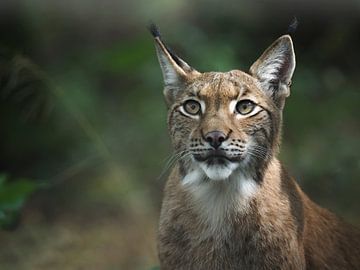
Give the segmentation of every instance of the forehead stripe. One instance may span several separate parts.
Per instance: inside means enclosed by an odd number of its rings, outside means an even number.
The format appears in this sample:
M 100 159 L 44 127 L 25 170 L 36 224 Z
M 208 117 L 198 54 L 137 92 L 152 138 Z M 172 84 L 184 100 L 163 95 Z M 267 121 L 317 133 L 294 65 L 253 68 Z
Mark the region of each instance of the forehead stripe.
M 216 98 L 215 99 L 215 105 L 216 111 L 219 111 L 221 104 L 221 95 L 220 97 L 221 90 L 221 86 L 223 82 L 223 78 L 221 77 L 220 76 L 219 80 Z

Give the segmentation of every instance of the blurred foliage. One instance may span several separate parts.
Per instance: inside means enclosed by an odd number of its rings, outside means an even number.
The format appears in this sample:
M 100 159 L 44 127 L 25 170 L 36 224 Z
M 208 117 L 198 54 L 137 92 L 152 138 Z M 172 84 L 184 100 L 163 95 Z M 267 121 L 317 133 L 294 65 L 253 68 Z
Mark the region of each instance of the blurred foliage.
M 252 1 L 248 0 L 152 1 L 86 1 L 4 0 L 0 4 L 0 171 L 11 175 L 11 179 L 2 178 L 0 193 L 1 224 L 6 224 L 14 216 L 24 218 L 14 232 L 5 232 L 0 238 L 13 248 L 0 249 L 0 269 L 147 269 L 156 264 L 155 233 L 165 177 L 159 177 L 171 148 L 166 128 L 166 109 L 162 95 L 162 79 L 151 37 L 145 28 L 150 19 L 159 25 L 164 38 L 173 50 L 200 71 L 241 69 L 245 72 L 266 47 L 279 36 L 285 33 L 294 14 L 301 24 L 293 36 L 297 58 L 297 66 L 293 80 L 292 92 L 284 110 L 284 136 L 280 158 L 311 198 L 350 221 L 360 224 L 359 210 L 360 140 L 359 112 L 360 60 L 360 11 L 357 1 Z M 39 186 L 39 181 L 32 179 L 44 179 L 49 186 L 29 197 Z M 25 209 L 17 214 L 26 200 Z M 35 250 L 39 256 L 28 256 Z M 121 253 L 108 250 L 120 249 Z
M 16 179 L 15 181 L 11 182 L 8 181 L 8 176 L 4 174 L 0 174 L 0 227 L 7 229 L 13 227 L 18 220 L 19 212 L 24 204 L 25 200 L 36 190 L 37 186 L 34 182 L 28 179 Z

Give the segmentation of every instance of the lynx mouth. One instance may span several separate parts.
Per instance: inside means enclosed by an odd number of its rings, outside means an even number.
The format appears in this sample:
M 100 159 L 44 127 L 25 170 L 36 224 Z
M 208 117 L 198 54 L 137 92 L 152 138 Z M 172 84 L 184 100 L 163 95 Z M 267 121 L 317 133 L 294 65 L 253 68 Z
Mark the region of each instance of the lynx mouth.
M 231 161 L 227 156 L 223 155 L 216 154 L 214 155 L 208 155 L 204 156 L 200 155 L 194 155 L 195 160 L 199 161 L 200 162 L 205 162 L 209 164 L 209 165 L 214 164 L 222 164 L 226 162 L 227 161 Z
M 219 150 L 214 150 L 205 154 L 195 154 L 193 155 L 195 160 L 199 162 L 204 162 L 208 165 L 225 165 L 229 162 L 238 162 L 242 159 L 239 157 L 230 157 L 223 152 L 225 151 Z
M 225 151 L 217 149 L 215 150 L 208 151 L 204 153 L 199 153 L 193 154 L 193 157 L 207 177 L 212 180 L 223 180 L 228 179 L 233 172 L 237 169 L 240 164 L 241 157 L 237 156 L 232 156 L 226 155 Z

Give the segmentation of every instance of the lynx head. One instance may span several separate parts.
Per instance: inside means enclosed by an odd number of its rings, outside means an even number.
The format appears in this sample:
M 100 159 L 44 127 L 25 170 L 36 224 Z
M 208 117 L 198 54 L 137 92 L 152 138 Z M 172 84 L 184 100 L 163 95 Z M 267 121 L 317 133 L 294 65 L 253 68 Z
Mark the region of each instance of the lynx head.
M 277 154 L 280 139 L 282 115 L 285 99 L 290 93 L 290 85 L 295 66 L 295 57 L 291 38 L 287 35 L 282 36 L 271 45 L 250 68 L 249 72 L 234 70 L 227 72 L 198 72 L 168 49 L 162 40 L 157 30 L 154 26 L 151 30 L 154 37 L 157 53 L 164 79 L 164 94 L 168 108 L 168 125 L 173 145 L 178 156 L 181 170 L 186 181 L 196 176 L 192 174 L 203 174 L 207 181 L 213 181 L 226 180 L 236 173 L 245 175 L 259 181 L 264 170 L 272 156 Z

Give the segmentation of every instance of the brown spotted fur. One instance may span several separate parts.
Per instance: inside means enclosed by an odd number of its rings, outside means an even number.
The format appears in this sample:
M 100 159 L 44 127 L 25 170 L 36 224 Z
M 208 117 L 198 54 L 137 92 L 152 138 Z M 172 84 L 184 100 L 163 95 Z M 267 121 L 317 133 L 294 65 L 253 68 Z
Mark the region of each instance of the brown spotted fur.
M 158 240 L 159 257 L 162 270 L 185 270 L 286 269 L 360 269 L 360 235 L 359 230 L 347 224 L 330 212 L 312 202 L 283 168 L 277 158 L 281 132 L 282 114 L 285 99 L 289 94 L 289 83 L 282 89 L 273 89 L 270 95 L 265 92 L 258 76 L 255 75 L 257 66 L 263 59 L 258 60 L 249 73 L 236 70 L 224 73 L 217 72 L 199 73 L 191 68 L 185 63 L 175 61 L 176 56 L 169 54 L 159 36 L 155 36 L 157 50 L 161 65 L 171 64 L 179 76 L 177 82 L 167 83 L 165 78 L 165 95 L 169 109 L 168 126 L 175 152 L 186 151 L 190 144 L 202 144 L 202 134 L 214 130 L 220 130 L 229 135 L 229 140 L 233 140 L 234 144 L 246 143 L 250 140 L 254 140 L 266 150 L 266 155 L 254 156 L 249 163 L 238 169 L 246 171 L 246 175 L 257 181 L 257 192 L 245 202 L 224 206 L 225 213 L 218 228 L 213 230 L 197 207 L 192 193 L 182 183 L 192 161 L 189 157 L 178 159 L 169 177 L 165 188 L 160 221 Z M 254 98 L 265 109 L 253 117 L 238 120 L 234 118 L 227 106 L 231 99 Z M 184 100 L 194 95 L 205 102 L 207 110 L 198 121 L 184 116 L 177 110 Z M 229 180 L 211 182 L 215 189 L 226 190 Z M 273 45 L 267 51 L 272 51 Z

